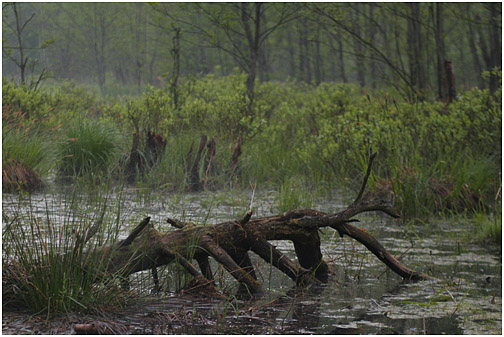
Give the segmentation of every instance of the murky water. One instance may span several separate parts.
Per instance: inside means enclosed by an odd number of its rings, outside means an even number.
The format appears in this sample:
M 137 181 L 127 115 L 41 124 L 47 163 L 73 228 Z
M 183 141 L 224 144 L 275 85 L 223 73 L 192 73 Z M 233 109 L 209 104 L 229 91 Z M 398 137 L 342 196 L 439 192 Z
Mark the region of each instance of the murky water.
M 435 279 L 414 283 L 405 283 L 359 243 L 349 238 L 340 238 L 335 231 L 327 229 L 322 232 L 322 252 L 332 271 L 328 284 L 297 291 L 289 278 L 251 254 L 266 295 L 254 301 L 200 299 L 174 294 L 174 285 L 166 284 L 168 291 L 164 296 L 146 297 L 135 305 L 119 313 L 111 313 L 108 319 L 126 327 L 128 333 L 231 334 L 502 334 L 502 257 L 500 247 L 468 243 L 467 234 L 472 229 L 468 223 L 433 220 L 426 223 L 404 225 L 396 220 L 380 215 L 369 214 L 358 216 L 361 221 L 358 225 L 369 232 L 408 267 L 430 274 Z M 251 204 L 251 192 L 235 193 L 220 192 L 182 195 L 157 194 L 146 191 L 131 191 L 121 194 L 120 220 L 124 227 L 124 235 L 146 216 L 151 216 L 155 226 L 163 231 L 174 230 L 165 223 L 167 217 L 202 223 L 216 223 L 242 217 Z M 38 194 L 22 202 L 12 195 L 3 195 L 3 213 L 10 216 L 20 209 L 30 209 L 36 216 L 45 217 L 48 210 L 56 219 L 68 216 L 91 218 L 97 207 L 80 201 L 70 208 L 65 205 L 69 201 L 59 195 Z M 255 217 L 277 214 L 275 193 L 257 193 L 254 198 L 253 205 Z M 39 328 L 31 321 L 22 320 L 22 314 L 3 313 L 3 333 L 18 333 L 20 326 L 8 322 L 20 321 L 25 334 Z M 343 210 L 349 200 L 336 198 L 317 202 L 315 208 L 328 213 Z M 276 241 L 274 245 L 295 260 L 293 245 L 289 242 Z M 232 292 L 235 282 L 228 276 L 223 276 L 220 286 Z M 109 199 L 111 219 L 118 207 L 112 203 L 119 200 L 119 193 Z M 71 326 L 60 327 L 47 333 L 70 333 Z M 171 272 L 165 269 L 161 275 Z M 136 279 L 147 279 L 141 275 Z

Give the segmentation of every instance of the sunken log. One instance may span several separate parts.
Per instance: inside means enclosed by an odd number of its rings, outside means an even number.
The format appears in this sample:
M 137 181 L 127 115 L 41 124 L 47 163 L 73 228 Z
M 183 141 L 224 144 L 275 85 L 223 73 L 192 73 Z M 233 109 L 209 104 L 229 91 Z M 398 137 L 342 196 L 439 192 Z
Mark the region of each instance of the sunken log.
M 361 188 L 355 201 L 344 210 L 333 214 L 328 214 L 309 209 L 291 210 L 282 214 L 266 217 L 252 218 L 252 211 L 247 212 L 243 219 L 204 226 L 199 226 L 169 218 L 167 222 L 178 229 L 167 233 L 162 233 L 155 229 L 148 216 L 136 227 L 126 239 L 109 246 L 96 249 L 95 253 L 105 254 L 110 260 L 106 273 L 110 276 L 126 277 L 131 274 L 145 270 L 152 270 L 157 285 L 157 277 L 156 268 L 174 262 L 178 263 L 186 269 L 200 285 L 210 285 L 213 280 L 208 258 L 212 257 L 228 271 L 250 293 L 260 292 L 260 286 L 248 254 L 250 250 L 287 275 L 299 285 L 304 285 L 328 281 L 329 268 L 323 258 L 320 248 L 319 229 L 327 227 L 337 230 L 340 236 L 346 235 L 361 243 L 397 274 L 407 280 L 422 280 L 427 276 L 406 267 L 383 247 L 380 243 L 365 230 L 355 227 L 350 223 L 360 221 L 354 217 L 361 213 L 373 211 L 383 212 L 395 218 L 399 216 L 389 203 L 383 200 L 371 201 L 363 195 L 371 169 L 371 164 L 377 154 L 371 154 L 369 161 L 368 168 Z M 270 243 L 269 240 L 288 240 L 293 241 L 299 264 L 295 263 Z M 192 264 L 192 260 L 197 261 L 200 271 Z

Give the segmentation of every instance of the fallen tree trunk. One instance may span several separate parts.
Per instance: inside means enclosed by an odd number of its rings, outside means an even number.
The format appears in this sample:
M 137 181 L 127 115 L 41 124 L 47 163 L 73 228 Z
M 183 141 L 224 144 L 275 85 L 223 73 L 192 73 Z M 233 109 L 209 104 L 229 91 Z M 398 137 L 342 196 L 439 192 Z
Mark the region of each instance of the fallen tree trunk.
M 211 284 L 213 276 L 208 259 L 210 255 L 252 294 L 261 290 L 248 252 L 252 251 L 267 262 L 276 267 L 300 285 L 305 285 L 314 282 L 326 282 L 328 278 L 329 268 L 323 258 L 320 248 L 321 243 L 318 232 L 320 228 L 329 227 L 339 232 L 340 236 L 346 235 L 360 242 L 396 273 L 405 279 L 418 280 L 428 277 L 406 267 L 385 249 L 382 245 L 367 232 L 350 224 L 359 220 L 353 217 L 364 212 L 377 211 L 383 212 L 393 217 L 400 217 L 388 202 L 382 200 L 374 202 L 367 201 L 363 196 L 375 154 L 370 157 L 368 168 L 361 188 L 355 201 L 343 211 L 333 214 L 327 214 L 314 210 L 292 210 L 280 215 L 251 219 L 252 212 L 248 212 L 243 219 L 205 226 L 199 226 L 170 219 L 166 221 L 179 229 L 164 234 L 158 231 L 149 222 L 151 218 L 145 218 L 131 233 L 128 238 L 109 246 L 94 251 L 106 255 L 110 260 L 106 273 L 126 277 L 133 273 L 144 270 L 152 270 L 157 285 L 157 267 L 176 262 L 183 266 L 200 284 Z M 293 242 L 299 265 L 288 258 L 267 241 L 271 240 L 289 240 Z M 191 260 L 197 261 L 200 271 L 192 265 Z

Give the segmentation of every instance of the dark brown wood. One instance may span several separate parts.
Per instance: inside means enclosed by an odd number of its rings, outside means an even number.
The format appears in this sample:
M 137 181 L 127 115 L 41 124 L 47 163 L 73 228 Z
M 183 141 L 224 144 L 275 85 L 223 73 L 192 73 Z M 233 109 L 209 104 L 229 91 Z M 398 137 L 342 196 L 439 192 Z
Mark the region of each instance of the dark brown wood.
M 318 234 L 318 229 L 312 232 L 313 238 L 312 240 L 304 241 L 295 241 L 294 246 L 297 258 L 300 266 L 308 270 L 312 271 L 317 279 L 323 282 L 327 282 L 328 280 L 329 268 L 327 264 L 324 260 L 320 249 L 320 238 Z
M 355 216 L 364 212 L 377 211 L 383 212 L 393 217 L 399 217 L 398 213 L 384 200 L 372 201 L 367 195 L 363 197 L 364 189 L 368 179 L 371 165 L 376 154 L 370 154 L 368 169 L 364 177 L 362 186 L 355 201 L 344 210 L 333 214 L 327 214 L 309 209 L 288 211 L 282 214 L 253 219 L 251 210 L 240 220 L 225 222 L 209 226 L 200 226 L 171 219 L 166 220 L 177 229 L 167 233 L 161 233 L 148 224 L 149 218 L 144 219 L 131 233 L 127 239 L 110 246 L 94 249 L 92 252 L 107 255 L 110 259 L 107 272 L 109 276 L 125 277 L 138 271 L 152 269 L 175 262 L 183 266 L 196 280 L 197 284 L 207 287 L 213 285 L 213 277 L 208 258 L 212 257 L 228 271 L 250 293 L 260 292 L 260 286 L 248 253 L 251 250 L 268 263 L 276 267 L 300 285 L 304 285 L 319 281 L 328 282 L 329 268 L 322 255 L 320 238 L 318 232 L 322 228 L 329 227 L 339 232 L 340 236 L 346 235 L 361 243 L 397 274 L 406 279 L 419 280 L 428 277 L 408 268 L 386 250 L 376 239 L 363 229 L 356 228 L 350 223 L 359 221 Z M 270 243 L 271 240 L 288 240 L 293 241 L 299 264 L 295 263 Z M 190 259 L 195 259 L 198 263 L 201 273 L 191 264 Z
M 209 188 L 214 187 L 212 183 L 212 179 L 215 175 L 215 167 L 216 166 L 212 165 L 215 158 L 216 152 L 216 144 L 215 137 L 212 137 L 207 144 L 207 151 L 205 157 L 203 169 L 204 173 L 204 188 Z
M 184 173 L 188 178 L 192 163 L 192 155 L 194 148 L 194 141 L 193 141 L 187 154 L 185 163 L 184 164 Z
M 236 141 L 231 159 L 231 161 L 229 167 L 229 173 L 230 179 L 234 178 L 237 175 L 238 171 L 238 160 L 242 152 L 241 147 L 242 142 L 242 138 L 243 137 L 239 136 Z
M 153 133 L 149 130 L 147 134 L 147 139 L 146 143 L 145 156 L 147 159 L 147 165 L 151 168 L 160 161 L 165 149 L 166 145 L 166 141 L 162 135 Z
M 238 281 L 244 284 L 248 287 L 248 290 L 254 293 L 260 288 L 260 284 L 257 281 L 252 275 L 241 268 L 232 256 L 228 254 L 226 250 L 221 247 L 213 240 L 209 237 L 204 237 L 200 242 L 201 247 L 213 257 L 219 263 Z
M 363 244 L 376 256 L 396 273 L 405 279 L 417 281 L 427 278 L 427 276 L 408 268 L 401 263 L 392 255 L 373 237 L 370 234 L 347 223 L 342 225 L 339 232 L 349 236 Z
M 94 321 L 96 322 L 88 323 L 74 324 L 73 329 L 76 335 L 124 335 L 129 334 L 130 327 L 125 326 L 125 325 L 114 322 L 110 322 Z
M 204 277 L 209 280 L 212 281 L 214 280 L 213 274 L 209 260 L 208 256 L 200 256 L 196 257 L 197 262 Z
M 201 135 L 196 155 L 190 167 L 189 176 L 189 190 L 194 192 L 202 190 L 203 187 L 200 180 L 199 171 L 198 173 L 199 168 L 199 164 L 201 159 L 202 153 L 205 147 L 207 140 L 207 135 Z
M 311 271 L 299 266 L 298 266 L 273 246 L 265 239 L 261 237 L 255 237 L 250 240 L 251 250 L 267 262 L 276 267 L 287 275 L 298 284 L 302 284 L 306 285 L 315 282 L 309 275 Z
M 159 162 L 164 152 L 166 145 L 166 141 L 162 135 L 152 132 L 148 130 L 145 142 L 145 146 L 143 151 L 140 150 L 140 133 L 137 127 L 137 131 L 133 135 L 133 141 L 129 159 L 125 171 L 126 178 L 129 183 L 133 183 L 137 174 L 143 174 Z
M 144 164 L 141 156 L 139 152 L 139 144 L 140 140 L 138 131 L 133 134 L 133 139 L 132 146 L 128 163 L 126 167 L 126 173 L 127 179 L 129 183 L 133 183 L 135 179 L 137 172 L 143 172 L 144 168 Z
M 447 93 L 448 104 L 452 102 L 456 99 L 456 94 L 455 77 L 451 61 L 445 60 L 444 61 L 444 65 L 446 81 Z
M 119 248 L 127 246 L 132 243 L 135 238 L 140 234 L 149 223 L 150 219 L 150 217 L 146 217 L 129 235 L 125 240 L 121 241 L 120 241 L 118 246 Z

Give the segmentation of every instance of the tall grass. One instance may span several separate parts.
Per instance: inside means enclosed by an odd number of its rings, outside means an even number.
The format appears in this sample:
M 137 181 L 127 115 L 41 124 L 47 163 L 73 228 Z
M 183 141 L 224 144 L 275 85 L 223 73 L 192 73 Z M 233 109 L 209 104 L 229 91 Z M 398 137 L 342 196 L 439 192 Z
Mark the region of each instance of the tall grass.
M 126 303 L 130 295 L 119 287 L 113 278 L 98 280 L 99 275 L 105 275 L 109 261 L 105 255 L 96 253 L 96 247 L 116 241 L 119 233 L 119 214 L 106 212 L 107 202 L 106 197 L 100 197 L 93 200 L 87 200 L 73 191 L 71 195 L 62 195 L 62 200 L 51 200 L 57 205 L 51 205 L 47 200 L 44 212 L 32 204 L 29 196 L 19 195 L 19 206 L 3 211 L 3 252 L 2 256 L 3 270 L 3 307 L 22 307 L 37 312 L 46 312 L 48 315 L 55 312 L 82 311 L 99 311 L 120 307 Z M 85 237 L 92 232 L 96 233 L 85 246 Z M 57 212 L 58 204 L 61 208 Z
M 60 173 L 65 176 L 77 176 L 107 174 L 114 168 L 113 165 L 117 163 L 123 146 L 123 140 L 116 128 L 102 121 L 95 119 L 75 121 L 68 128 L 66 134 L 66 141 L 60 145 L 60 151 L 62 159 L 60 167 Z
M 276 203 L 278 208 L 280 212 L 284 212 L 293 209 L 305 208 L 309 208 L 313 206 L 313 195 L 308 189 L 308 188 L 294 179 L 287 179 L 281 186 L 276 199 Z
M 2 127 L 2 164 L 5 169 L 10 163 L 19 163 L 27 170 L 29 170 L 37 174 L 41 177 L 46 176 L 56 165 L 56 151 L 54 151 L 54 143 L 46 139 L 48 138 L 36 133 L 26 133 L 4 127 Z
M 4 191 L 13 191 L 17 189 L 24 190 L 33 190 L 42 186 L 43 180 L 57 164 L 57 153 L 55 149 L 55 143 L 51 138 L 51 133 L 38 127 L 35 122 L 24 120 L 25 115 L 19 111 L 15 112 L 9 108 L 3 108 L 2 124 L 2 179 Z

